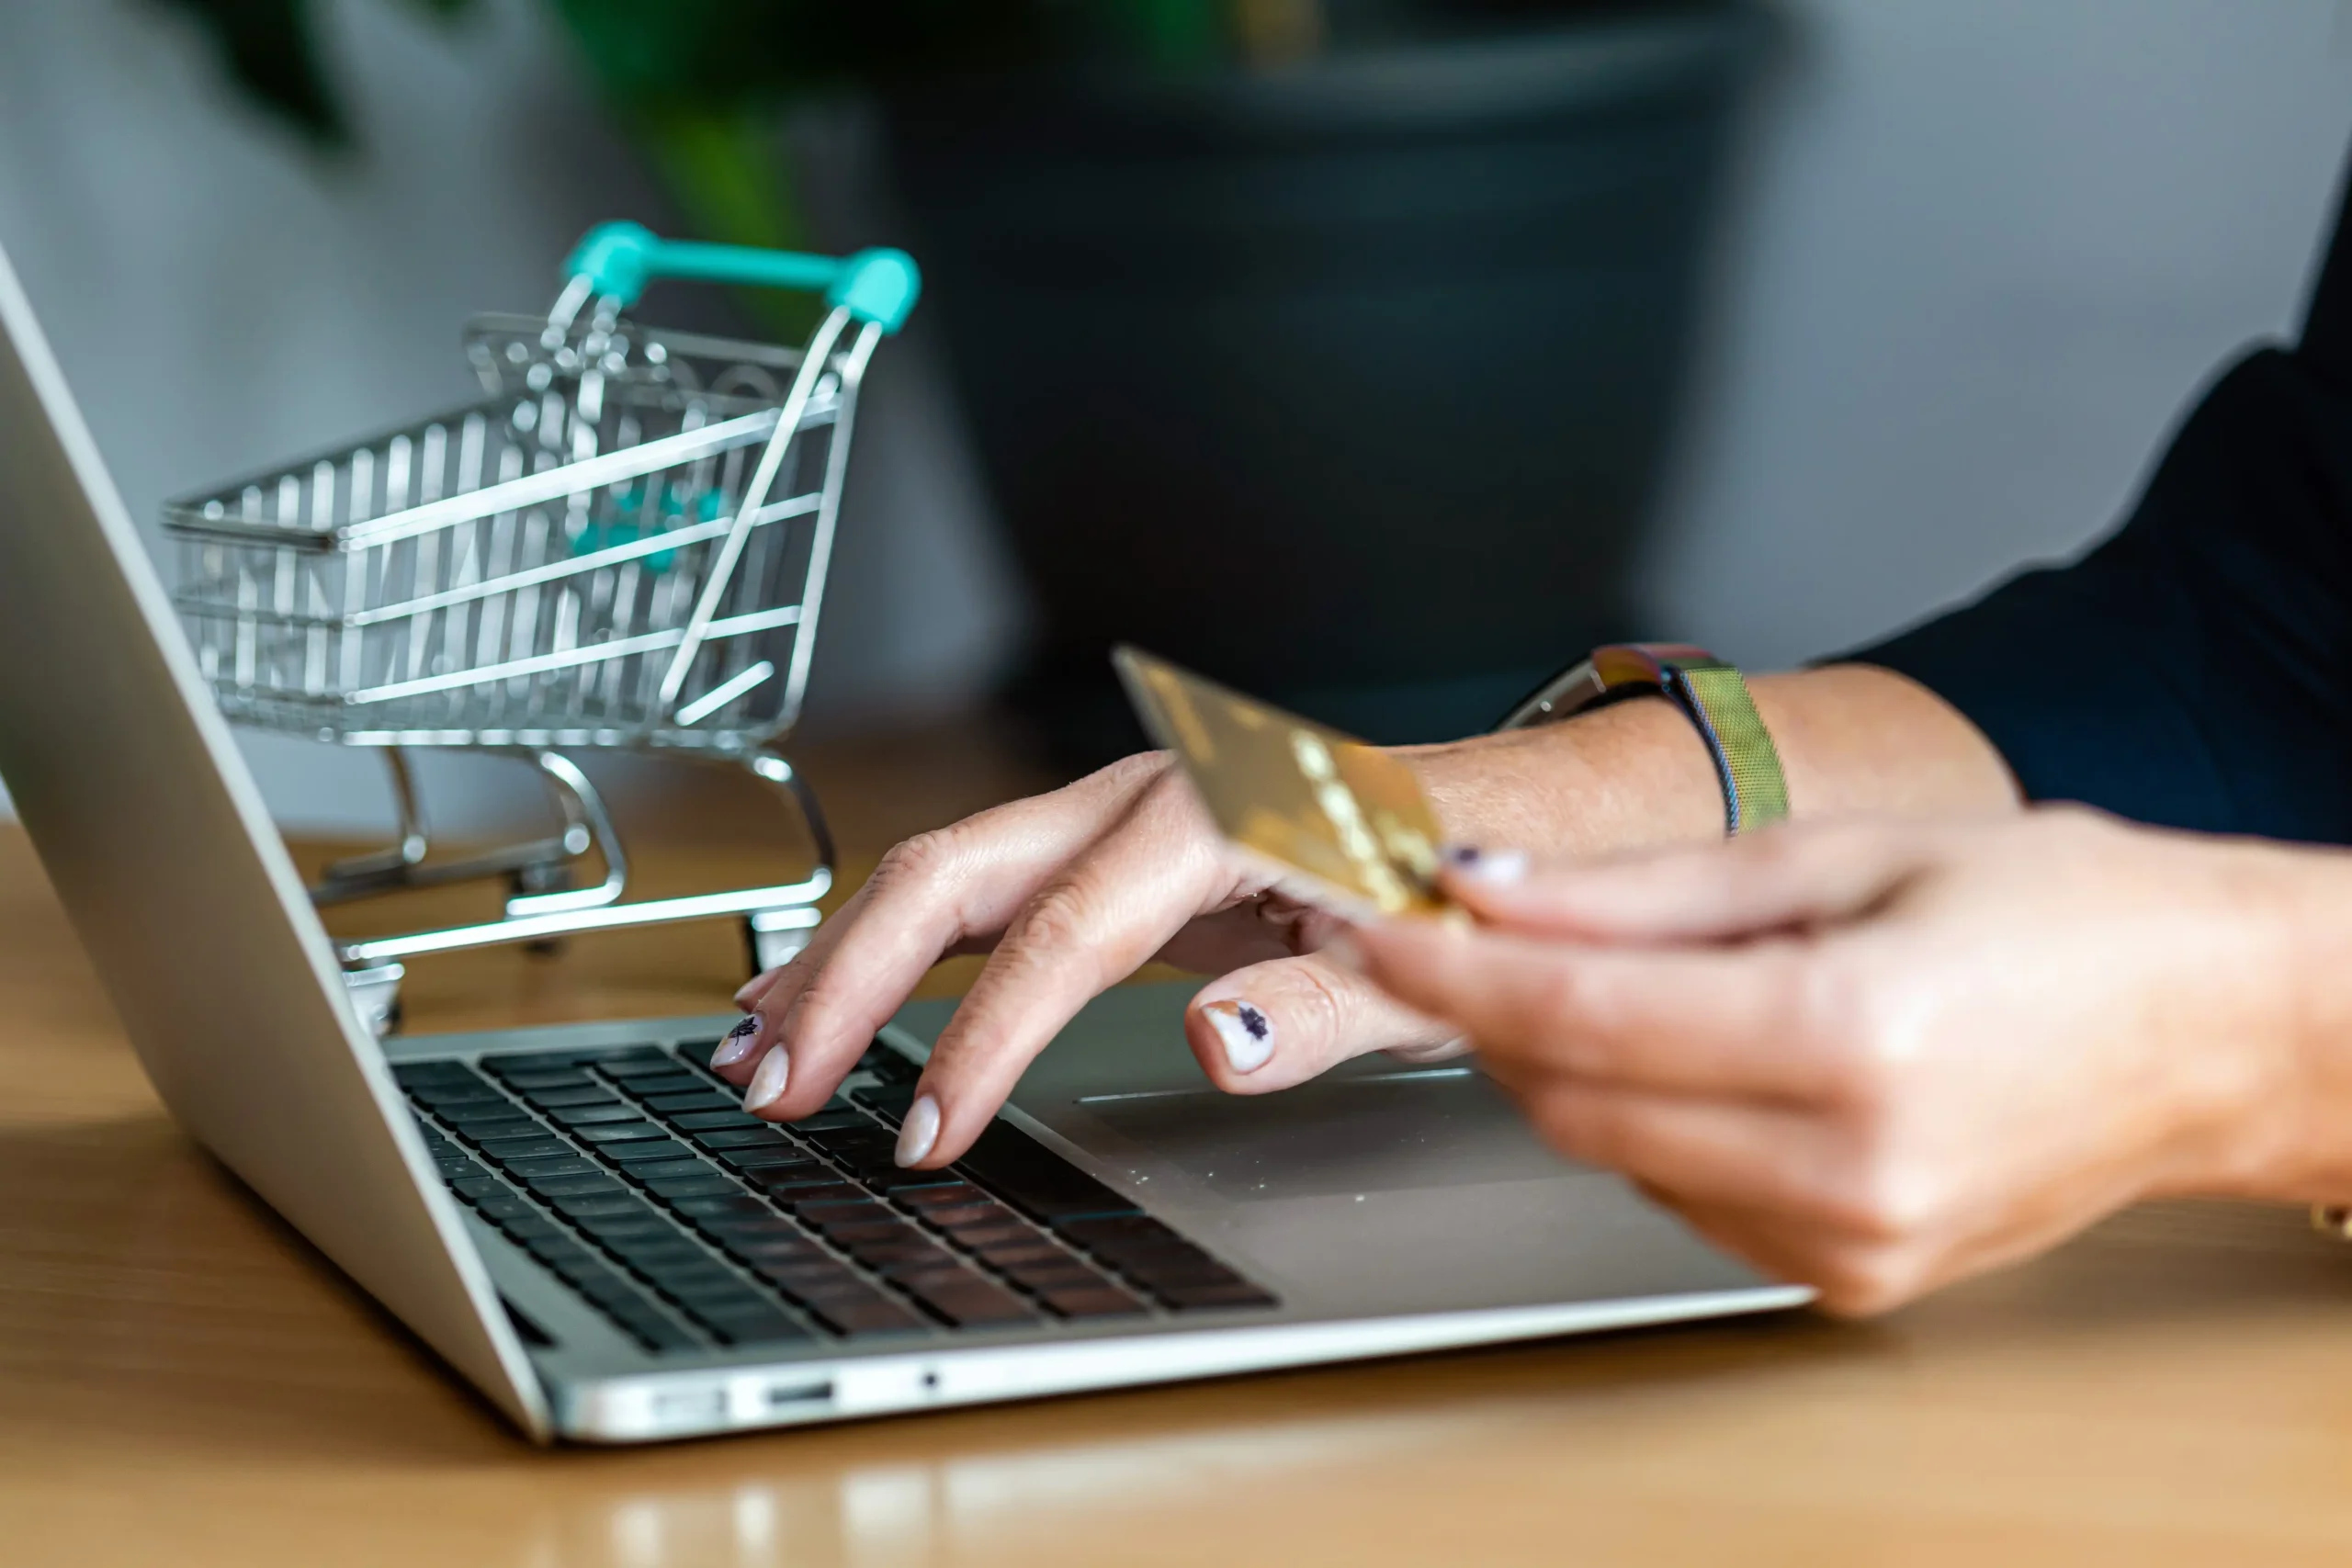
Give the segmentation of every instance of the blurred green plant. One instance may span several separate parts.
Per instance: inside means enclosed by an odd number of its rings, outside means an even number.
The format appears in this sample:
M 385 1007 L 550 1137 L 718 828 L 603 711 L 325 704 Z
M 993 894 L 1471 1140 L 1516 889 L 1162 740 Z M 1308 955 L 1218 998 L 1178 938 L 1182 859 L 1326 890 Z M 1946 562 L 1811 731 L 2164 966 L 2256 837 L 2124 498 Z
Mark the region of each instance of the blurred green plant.
M 547 0 L 571 35 L 588 75 L 699 237 L 732 243 L 804 250 L 808 241 L 777 129 L 781 107 L 827 92 L 953 72 L 1042 67 L 1081 60 L 1114 60 L 1161 72 L 1231 63 L 1277 64 L 1318 52 L 1337 31 L 1379 32 L 1403 16 L 1428 15 L 1501 20 L 1637 6 L 1641 0 Z M 320 47 L 312 0 L 149 0 L 191 17 L 209 35 L 226 70 L 247 96 L 325 151 L 349 151 L 356 136 Z M 804 301 L 766 292 L 748 301 L 773 331 L 797 337 L 809 322 Z M 481 9 L 481 0 L 400 0 L 447 21 Z

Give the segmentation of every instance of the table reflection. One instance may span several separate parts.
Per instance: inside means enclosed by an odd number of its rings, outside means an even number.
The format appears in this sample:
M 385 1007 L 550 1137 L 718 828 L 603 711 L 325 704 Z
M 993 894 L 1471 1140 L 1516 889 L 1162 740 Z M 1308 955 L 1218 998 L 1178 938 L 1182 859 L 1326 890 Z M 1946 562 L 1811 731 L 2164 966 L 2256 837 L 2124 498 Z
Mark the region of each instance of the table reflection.
M 821 1472 L 740 1477 L 725 1483 L 621 1490 L 548 1509 L 524 1561 L 531 1568 L 796 1568 L 813 1563 L 883 1568 L 947 1562 L 1114 1560 L 1116 1543 L 1169 1514 L 1231 1506 L 1248 1494 L 1282 1489 L 1307 1472 L 1344 1471 L 1451 1443 L 1508 1417 L 1506 1405 L 1443 1415 L 1428 1412 L 1227 1426 L 1183 1433 L 944 1456 L 927 1463 L 901 1458 Z

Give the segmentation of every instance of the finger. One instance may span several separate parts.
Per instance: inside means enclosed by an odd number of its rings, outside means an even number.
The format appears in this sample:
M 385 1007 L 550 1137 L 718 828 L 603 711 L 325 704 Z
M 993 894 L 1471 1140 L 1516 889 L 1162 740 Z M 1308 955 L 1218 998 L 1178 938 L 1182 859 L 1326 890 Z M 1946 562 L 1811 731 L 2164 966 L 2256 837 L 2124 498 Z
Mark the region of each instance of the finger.
M 1819 1232 L 1755 1209 L 1734 1205 L 1692 1203 L 1669 1191 L 1645 1187 L 1645 1195 L 1669 1211 L 1703 1239 L 1775 1280 L 1822 1290 L 1825 1278 L 1835 1271 L 1830 1255 L 1839 1245 L 1825 1238 Z
M 1538 1134 L 1557 1151 L 1583 1163 L 1617 1172 L 1682 1204 L 1736 1204 L 1818 1230 L 1829 1229 L 1827 1209 L 1837 1194 L 1839 1151 L 1834 1133 L 1821 1118 L 1796 1108 L 1747 1101 L 1704 1099 L 1556 1081 L 1528 1093 L 1508 1082 Z
M 806 1115 L 820 1106 L 933 964 L 963 942 L 997 935 L 1031 897 L 1165 771 L 1164 758 L 1129 758 L 1058 791 L 1001 807 L 896 846 L 842 908 L 820 927 L 808 947 L 778 970 L 752 1004 L 755 1032 L 723 1043 L 712 1064 L 723 1078 L 747 1089 L 764 1065 L 769 1076 L 760 1087 L 782 1091 L 757 1103 L 755 1112 L 778 1120 Z
M 1184 1016 L 1187 1040 L 1210 1079 L 1227 1093 L 1254 1094 L 1292 1087 L 1352 1057 L 1375 1050 L 1430 1052 L 1454 1045 L 1460 1032 L 1449 1025 L 1401 1007 L 1362 977 L 1316 954 L 1252 964 L 1214 980 L 1193 998 Z
M 1445 889 L 1483 921 L 1504 928 L 1600 941 L 1659 942 L 1720 941 L 1849 918 L 1881 901 L 1897 883 L 1927 863 L 1939 840 L 1933 829 L 1891 824 L 1794 825 L 1722 842 L 1601 861 L 1564 861 L 1532 867 L 1521 854 L 1458 852 L 1442 874 Z
M 900 1164 L 933 1168 L 958 1156 L 993 1116 L 1027 1065 L 1089 999 L 1148 961 L 1184 924 L 1211 909 L 1233 888 L 1235 873 L 1220 839 L 1203 829 L 1198 803 L 1182 785 L 1144 793 L 1120 824 L 1041 891 L 1006 931 L 934 1046 L 902 1127 Z
M 1343 948 L 1371 979 L 1407 1008 L 1452 1022 L 1498 1071 L 1572 1077 L 1619 1087 L 1742 1098 L 1826 1099 L 1838 1092 L 1844 1064 L 1837 1040 L 1813 1026 L 1820 970 L 1812 948 L 1792 941 L 1767 941 L 1735 949 L 1665 950 L 1582 946 L 1492 931 L 1473 931 L 1426 919 L 1404 919 L 1359 929 Z

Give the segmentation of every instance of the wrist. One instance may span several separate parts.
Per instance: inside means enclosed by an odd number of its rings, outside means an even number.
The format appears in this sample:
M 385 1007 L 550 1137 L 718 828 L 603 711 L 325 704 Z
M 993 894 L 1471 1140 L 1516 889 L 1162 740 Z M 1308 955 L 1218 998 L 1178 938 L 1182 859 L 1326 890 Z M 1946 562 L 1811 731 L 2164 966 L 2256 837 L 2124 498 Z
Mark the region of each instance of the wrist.
M 2352 1203 L 2352 858 L 2340 852 L 2251 845 L 2241 848 L 2250 860 L 2234 888 L 2238 915 L 2256 933 L 2245 948 L 2270 955 L 2253 982 L 2262 999 L 2248 1006 L 2252 1022 L 2240 1041 L 2216 1043 L 2222 1052 L 2235 1044 L 2259 1066 L 2261 1084 L 2240 1110 L 2222 1163 L 2206 1190 L 2230 1195 L 2294 1202 Z
M 1561 722 L 1449 743 L 1400 750 L 1419 773 L 1449 835 L 1459 841 L 1518 847 L 1537 854 L 1583 854 L 1722 837 L 1724 803 L 1712 759 L 1688 719 L 1664 698 L 1641 696 Z

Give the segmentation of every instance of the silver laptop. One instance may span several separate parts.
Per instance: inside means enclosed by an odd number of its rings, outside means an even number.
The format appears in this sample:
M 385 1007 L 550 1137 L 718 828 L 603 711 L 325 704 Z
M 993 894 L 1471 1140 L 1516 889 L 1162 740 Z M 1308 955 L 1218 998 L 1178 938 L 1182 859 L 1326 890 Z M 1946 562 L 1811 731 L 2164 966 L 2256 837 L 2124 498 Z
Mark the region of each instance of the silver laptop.
M 148 1072 L 171 1111 L 209 1150 L 532 1436 L 616 1443 L 799 1424 L 1786 1307 L 1806 1299 L 1713 1251 L 1614 1178 L 1557 1161 L 1473 1068 L 1362 1063 L 1275 1097 L 1226 1098 L 1207 1087 L 1182 1039 L 1182 987 L 1129 987 L 1099 998 L 1039 1060 L 968 1158 L 945 1172 L 899 1172 L 888 1157 L 896 1113 L 949 1003 L 901 1011 L 822 1113 L 784 1129 L 750 1119 L 702 1065 L 730 1015 L 377 1042 L 353 1008 L 330 947 L 6 260 L 0 258 L 0 772 Z

